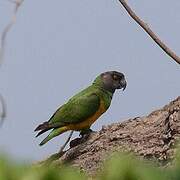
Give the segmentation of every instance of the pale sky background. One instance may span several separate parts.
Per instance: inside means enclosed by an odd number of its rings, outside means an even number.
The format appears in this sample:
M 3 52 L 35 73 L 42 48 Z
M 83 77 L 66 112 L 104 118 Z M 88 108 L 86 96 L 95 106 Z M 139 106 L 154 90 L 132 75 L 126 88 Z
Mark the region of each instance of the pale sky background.
M 128 83 L 126 91 L 117 91 L 114 96 L 110 109 L 93 125 L 92 129 L 97 131 L 101 129 L 102 125 L 112 124 L 111 123 L 125 120 L 131 117 L 146 115 L 155 109 L 163 106 L 180 95 L 180 67 L 157 46 L 148 36 L 127 14 L 118 1 L 102 0 L 75 0 L 70 1 L 64 0 L 45 0 L 31 1 L 25 0 L 22 6 L 19 10 L 17 22 L 8 35 L 5 59 L 2 67 L 0 67 L 0 91 L 6 100 L 8 111 L 6 122 L 0 130 L 0 151 L 5 152 L 16 159 L 39 160 L 44 158 L 53 153 L 57 152 L 67 136 L 67 134 L 58 137 L 42 147 L 37 146 L 44 137 L 35 138 L 34 128 L 40 123 L 46 120 L 52 115 L 59 105 L 63 104 L 70 97 L 90 84 L 99 73 L 109 70 L 115 70 L 123 72 L 126 76 Z M 130 5 L 168 45 L 180 56 L 180 0 L 171 1 L 157 0 L 146 1 L 142 0 L 137 1 L 129 0 Z M 0 32 L 8 22 L 12 14 L 12 4 L 5 0 L 0 0 Z

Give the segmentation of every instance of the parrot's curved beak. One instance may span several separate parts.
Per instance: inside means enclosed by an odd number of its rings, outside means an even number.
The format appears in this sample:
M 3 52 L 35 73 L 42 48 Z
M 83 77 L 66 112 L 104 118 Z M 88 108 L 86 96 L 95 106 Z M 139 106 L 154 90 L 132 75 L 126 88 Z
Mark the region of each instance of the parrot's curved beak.
M 124 77 L 120 82 L 122 89 L 123 87 L 123 92 L 125 90 L 127 86 L 127 83 Z

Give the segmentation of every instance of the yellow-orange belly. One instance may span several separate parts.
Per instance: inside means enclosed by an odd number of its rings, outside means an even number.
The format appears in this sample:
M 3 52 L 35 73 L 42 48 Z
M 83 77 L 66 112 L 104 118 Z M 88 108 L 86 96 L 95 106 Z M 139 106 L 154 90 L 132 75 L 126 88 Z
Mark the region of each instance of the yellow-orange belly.
M 98 110 L 97 112 L 96 110 L 96 113 L 90 117 L 83 121 L 77 124 L 72 124 L 65 127 L 69 130 L 79 130 L 83 129 L 88 128 L 104 113 L 106 111 L 103 101 L 100 102 L 100 106 Z

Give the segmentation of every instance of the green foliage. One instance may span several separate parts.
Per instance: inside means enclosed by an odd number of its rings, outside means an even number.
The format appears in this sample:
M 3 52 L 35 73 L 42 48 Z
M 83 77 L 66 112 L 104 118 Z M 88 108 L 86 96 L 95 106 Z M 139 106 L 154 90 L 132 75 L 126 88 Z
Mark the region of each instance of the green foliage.
M 167 172 L 163 172 L 160 168 L 156 167 L 156 166 L 146 162 L 146 163 L 134 158 L 132 155 L 125 155 L 115 154 L 105 165 L 104 169 L 101 175 L 100 174 L 100 179 L 105 180 L 112 180 L 110 179 L 117 180 L 166 180 L 168 176 L 167 177 Z
M 134 157 L 130 155 L 114 154 L 104 165 L 103 170 L 95 177 L 92 179 L 103 180 L 180 180 L 180 155 L 177 155 L 176 161 L 175 165 L 171 168 L 161 168 L 156 165 L 149 162 L 145 162 Z M 83 173 L 82 173 L 77 169 L 70 167 L 65 166 L 61 167 L 57 167 L 50 165 L 39 166 L 19 164 L 11 161 L 5 158 L 1 157 L 0 160 L 0 180 L 72 180 L 85 180 L 89 178 Z
M 59 168 L 52 166 L 38 166 L 38 167 L 31 165 L 25 165 L 14 163 L 13 162 L 3 158 L 1 158 L 0 161 L 0 180 L 72 180 L 70 179 L 77 180 L 83 180 L 87 179 L 83 173 L 81 173 L 76 169 L 68 167 L 63 167 Z

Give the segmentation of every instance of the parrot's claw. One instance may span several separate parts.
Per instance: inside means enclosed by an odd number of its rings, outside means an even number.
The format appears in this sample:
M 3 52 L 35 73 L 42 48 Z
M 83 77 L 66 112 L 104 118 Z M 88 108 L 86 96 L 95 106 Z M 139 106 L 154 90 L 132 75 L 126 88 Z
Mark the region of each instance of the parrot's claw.
M 85 129 L 87 130 L 82 130 L 79 135 L 81 138 L 89 136 L 93 131 L 94 133 L 94 131 L 90 129 Z
M 80 135 L 79 133 L 80 138 L 77 138 L 71 141 L 70 144 L 70 148 L 74 147 L 86 141 L 89 137 L 92 132 L 94 132 L 94 131 L 90 129 L 87 129 L 80 131 Z

